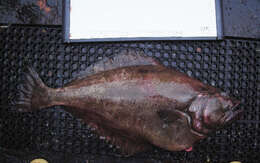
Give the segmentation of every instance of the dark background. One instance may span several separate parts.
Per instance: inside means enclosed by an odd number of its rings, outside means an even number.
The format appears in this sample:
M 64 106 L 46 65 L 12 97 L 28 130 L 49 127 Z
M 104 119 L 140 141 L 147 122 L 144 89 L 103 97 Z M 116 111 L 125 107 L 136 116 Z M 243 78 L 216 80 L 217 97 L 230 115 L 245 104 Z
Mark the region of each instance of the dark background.
M 26 163 L 35 158 L 44 158 L 50 162 L 66 162 L 70 163 L 101 162 L 153 163 L 158 162 L 166 163 L 179 162 L 226 162 L 237 160 L 243 162 L 259 162 L 260 140 L 260 98 L 260 41 L 250 38 L 227 38 L 217 41 L 153 41 L 131 42 L 88 43 L 66 44 L 62 42 L 62 35 L 61 16 L 44 15 L 45 11 L 53 11 L 54 15 L 61 15 L 61 1 L 17 1 L 13 0 L 1 13 L 5 13 L 0 19 L 10 23 L 0 25 L 0 106 L 0 163 L 18 162 Z M 195 145 L 192 152 L 170 152 L 155 147 L 151 152 L 140 153 L 128 158 L 123 157 L 116 148 L 102 140 L 90 130 L 89 126 L 71 115 L 58 106 L 31 113 L 20 113 L 14 108 L 7 107 L 10 102 L 16 99 L 18 94 L 17 89 L 22 82 L 25 67 L 29 65 L 35 68 L 47 85 L 53 87 L 61 87 L 73 78 L 79 72 L 103 57 L 111 55 L 127 49 L 139 50 L 144 51 L 147 55 L 157 59 L 166 66 L 177 69 L 208 84 L 212 85 L 221 89 L 241 100 L 241 107 L 245 112 L 239 120 L 223 129 L 216 132 L 206 139 Z M 236 4 L 251 4 L 252 1 L 238 1 L 239 3 L 232 1 L 224 1 L 228 4 L 233 4 L 231 12 Z M 17 18 L 16 12 L 27 11 L 19 17 L 24 16 L 23 22 Z M 6 1 L 0 0 L 1 7 L 6 5 Z M 47 2 L 44 8 L 36 4 L 43 4 Z M 243 31 L 237 34 L 245 34 Z M 249 23 L 248 28 L 252 26 Z M 9 25 L 15 23 L 17 25 Z

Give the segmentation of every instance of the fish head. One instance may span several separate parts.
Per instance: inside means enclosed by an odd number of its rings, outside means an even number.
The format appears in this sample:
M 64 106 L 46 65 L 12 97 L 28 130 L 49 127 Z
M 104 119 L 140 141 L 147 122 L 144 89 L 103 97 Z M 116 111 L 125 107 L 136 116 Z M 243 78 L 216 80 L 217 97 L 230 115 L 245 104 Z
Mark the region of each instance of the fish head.
M 194 130 L 200 133 L 205 135 L 209 133 L 230 123 L 237 119 L 242 112 L 242 109 L 237 106 L 240 104 L 240 101 L 230 97 L 225 93 L 223 92 L 219 92 L 221 93 L 217 93 L 209 95 L 199 95 L 195 101 L 194 101 L 189 110 L 191 114 L 192 120 L 192 126 Z
M 220 126 L 220 127 L 235 120 L 238 116 L 243 111 L 238 106 L 240 103 L 241 102 L 233 98 L 227 96 L 226 93 L 221 93 L 219 94 L 215 94 L 214 96 L 210 97 L 204 109 L 203 119 L 206 126 L 206 127 L 211 128 L 215 128 Z

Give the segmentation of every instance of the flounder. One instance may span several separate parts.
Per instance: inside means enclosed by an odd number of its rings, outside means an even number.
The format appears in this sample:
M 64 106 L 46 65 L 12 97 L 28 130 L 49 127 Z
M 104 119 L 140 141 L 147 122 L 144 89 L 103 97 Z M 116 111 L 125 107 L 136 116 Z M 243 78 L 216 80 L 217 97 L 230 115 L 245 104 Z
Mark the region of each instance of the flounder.
M 89 67 L 76 78 L 61 88 L 50 88 L 45 85 L 35 71 L 31 67 L 26 77 L 26 82 L 21 88 L 21 96 L 16 105 L 26 111 L 32 111 L 45 108 L 56 105 L 68 106 L 64 109 L 87 123 L 96 128 L 96 132 L 101 136 L 109 140 L 111 144 L 119 146 L 123 153 L 129 155 L 150 149 L 155 146 L 172 151 L 190 150 L 193 144 L 206 137 L 210 133 L 230 122 L 243 111 L 237 108 L 239 101 L 233 98 L 229 97 L 223 92 L 218 89 L 203 83 L 198 80 L 192 78 L 185 74 L 171 68 L 167 68 L 152 58 L 147 56 L 140 52 L 127 51 L 110 57 L 106 57 Z

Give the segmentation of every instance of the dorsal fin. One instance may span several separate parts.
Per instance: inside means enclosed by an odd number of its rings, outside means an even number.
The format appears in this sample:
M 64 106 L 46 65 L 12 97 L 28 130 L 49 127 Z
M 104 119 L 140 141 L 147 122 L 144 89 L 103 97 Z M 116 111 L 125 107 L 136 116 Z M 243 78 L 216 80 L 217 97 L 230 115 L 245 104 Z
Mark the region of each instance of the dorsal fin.
M 85 78 L 86 77 L 100 72 L 115 69 L 125 67 L 140 65 L 160 65 L 160 63 L 151 57 L 146 56 L 143 52 L 140 51 L 136 52 L 131 50 L 129 51 L 124 51 L 120 53 L 113 55 L 109 57 L 105 57 L 101 60 L 97 62 L 86 68 L 86 70 L 79 72 L 79 73 L 74 80 L 77 79 Z

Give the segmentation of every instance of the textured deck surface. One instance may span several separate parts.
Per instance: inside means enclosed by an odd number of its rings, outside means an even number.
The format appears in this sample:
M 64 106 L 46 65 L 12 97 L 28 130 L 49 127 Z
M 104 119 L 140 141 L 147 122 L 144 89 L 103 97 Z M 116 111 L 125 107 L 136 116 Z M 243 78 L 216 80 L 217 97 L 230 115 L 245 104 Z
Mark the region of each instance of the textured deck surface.
M 246 111 L 239 121 L 213 134 L 208 138 L 195 145 L 192 152 L 170 152 L 156 148 L 151 152 L 141 153 L 129 158 L 120 157 L 118 150 L 108 144 L 90 131 L 88 126 L 69 114 L 62 110 L 62 107 L 55 107 L 32 113 L 20 113 L 13 109 L 1 107 L 0 112 L 0 163 L 13 161 L 18 162 L 25 162 L 36 157 L 43 157 L 51 162 L 75 162 L 82 163 L 93 160 L 97 162 L 145 162 L 171 162 L 175 160 L 185 160 L 189 162 L 196 160 L 200 162 L 225 162 L 236 160 L 253 163 L 260 159 L 259 153 L 260 147 L 260 54 L 256 52 L 260 47 L 260 41 L 228 39 L 221 41 L 159 41 L 107 43 L 66 44 L 62 43 L 62 26 L 51 27 L 41 26 L 12 26 L 8 28 L 0 28 L 0 67 L 0 99 L 1 105 L 6 105 L 10 101 L 15 99 L 17 92 L 17 88 L 21 82 L 25 65 L 33 66 L 47 85 L 53 87 L 61 87 L 75 76 L 79 72 L 103 57 L 116 53 L 126 49 L 142 50 L 148 55 L 156 58 L 165 65 L 179 70 L 204 82 L 224 90 L 242 101 L 241 107 Z M 8 147 L 8 151 L 3 149 Z

